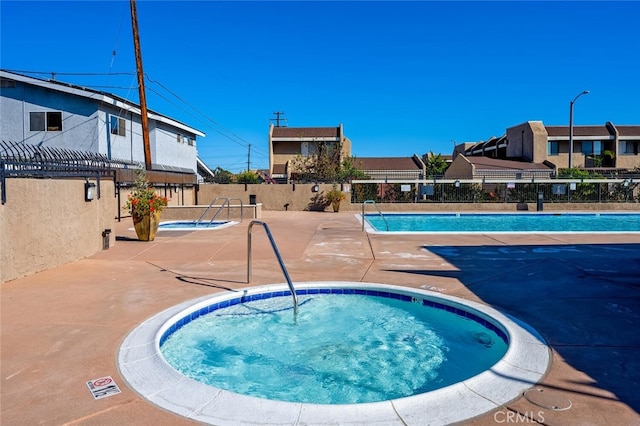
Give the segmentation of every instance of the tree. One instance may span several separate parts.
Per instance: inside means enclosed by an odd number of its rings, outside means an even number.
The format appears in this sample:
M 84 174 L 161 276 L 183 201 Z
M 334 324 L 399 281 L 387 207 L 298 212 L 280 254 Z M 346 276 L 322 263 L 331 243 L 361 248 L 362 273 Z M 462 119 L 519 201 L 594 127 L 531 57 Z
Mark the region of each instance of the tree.
M 246 171 L 236 175 L 236 179 L 237 183 L 241 183 L 254 184 L 259 183 L 259 177 L 256 171 Z
M 425 163 L 427 176 L 442 176 L 448 167 L 448 164 L 445 158 L 440 154 L 434 154 L 431 150 L 428 154 L 424 154 L 422 157 L 423 162 Z
M 610 150 L 605 150 L 600 154 L 593 154 L 589 156 L 593 161 L 595 167 L 600 167 L 608 165 L 613 165 L 613 161 L 615 157 L 615 153 Z
M 214 175 L 212 178 L 205 178 L 205 181 L 210 182 L 222 184 L 228 184 L 232 182 L 234 177 L 233 173 L 230 172 L 219 167 L 212 171 Z
M 341 158 L 342 144 L 318 142 L 316 152 L 308 156 L 298 155 L 292 162 L 292 168 L 297 180 L 309 182 L 345 182 L 354 179 L 367 177 L 364 173 L 355 166 L 353 157 L 349 157 Z

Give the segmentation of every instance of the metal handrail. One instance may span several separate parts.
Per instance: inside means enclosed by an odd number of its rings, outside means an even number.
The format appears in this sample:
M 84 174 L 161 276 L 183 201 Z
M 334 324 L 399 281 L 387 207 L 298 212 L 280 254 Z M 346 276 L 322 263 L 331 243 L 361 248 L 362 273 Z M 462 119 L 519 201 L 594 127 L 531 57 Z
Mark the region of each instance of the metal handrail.
M 196 221 L 196 226 L 201 223 L 202 220 L 209 210 L 212 208 L 216 201 L 222 199 L 223 201 L 221 205 L 208 223 L 208 225 L 211 225 L 218 215 L 226 205 L 227 207 L 227 220 L 230 220 L 230 200 L 236 200 L 240 201 L 240 221 L 244 220 L 243 219 L 243 212 L 244 208 L 243 203 L 241 199 L 237 198 L 232 199 L 224 197 L 216 197 L 210 204 L 200 217 Z
M 247 283 L 251 283 L 251 277 L 252 271 L 251 267 L 252 263 L 251 258 L 252 246 L 251 241 L 251 232 L 254 224 L 261 225 L 263 226 L 266 232 L 273 249 L 281 268 L 287 282 L 293 298 L 294 312 L 297 316 L 298 308 L 298 301 L 296 293 L 289 275 L 279 251 L 268 226 L 265 222 L 254 220 L 249 224 L 248 231 L 248 252 L 247 259 L 248 257 L 247 270 Z
M 216 201 L 222 198 L 226 200 L 228 198 L 219 197 L 215 197 L 209 205 L 205 210 L 201 216 L 196 220 L 196 225 L 200 223 L 203 218 L 206 214 L 212 207 Z
M 218 215 L 222 210 L 222 207 L 223 209 L 226 203 L 227 207 L 227 220 L 230 220 L 230 201 L 235 200 L 241 201 L 240 202 L 240 220 L 242 223 L 243 217 L 243 212 L 244 208 L 242 200 L 239 198 L 227 198 L 223 199 L 225 200 L 209 222 L 209 225 L 211 225 Z
M 389 231 L 389 227 L 388 223 L 386 219 L 379 208 L 378 207 L 374 200 L 367 200 L 362 203 L 362 231 L 364 231 L 365 219 L 365 212 L 364 214 L 366 204 L 373 204 L 376 209 L 383 220 L 386 226 L 386 231 Z

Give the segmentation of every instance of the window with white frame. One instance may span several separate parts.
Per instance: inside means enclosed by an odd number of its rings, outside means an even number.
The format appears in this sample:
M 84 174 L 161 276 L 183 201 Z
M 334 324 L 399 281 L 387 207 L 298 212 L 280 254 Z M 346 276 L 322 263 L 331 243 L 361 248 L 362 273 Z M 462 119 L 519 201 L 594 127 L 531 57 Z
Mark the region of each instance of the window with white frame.
M 29 112 L 29 127 L 30 131 L 62 131 L 62 112 L 56 111 L 51 112 Z
M 111 134 L 117 135 L 120 136 L 126 136 L 126 123 L 125 119 L 115 116 L 111 115 Z

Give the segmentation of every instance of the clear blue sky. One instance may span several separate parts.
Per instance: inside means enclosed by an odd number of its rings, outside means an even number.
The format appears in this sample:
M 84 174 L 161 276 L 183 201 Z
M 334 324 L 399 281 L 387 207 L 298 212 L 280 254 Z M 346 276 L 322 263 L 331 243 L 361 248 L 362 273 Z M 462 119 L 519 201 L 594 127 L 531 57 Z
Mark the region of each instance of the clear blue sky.
M 268 168 L 267 128 L 274 111 L 284 111 L 289 126 L 337 126 L 342 123 L 355 157 L 409 156 L 429 152 L 451 154 L 452 142 L 478 141 L 504 134 L 507 127 L 536 119 L 550 125 L 568 125 L 570 101 L 583 90 L 591 90 L 574 105 L 575 125 L 640 124 L 640 2 L 457 2 L 335 2 L 153 1 L 137 0 L 137 10 L 149 108 L 179 120 L 208 134 L 198 142 L 198 153 L 211 168 L 220 167 L 236 173 L 247 168 L 248 147 L 251 143 L 251 168 Z M 56 71 L 58 80 L 103 90 L 138 102 L 129 1 L 17 2 L 1 0 L 1 67 L 6 70 L 40 72 L 30 75 L 47 79 Z

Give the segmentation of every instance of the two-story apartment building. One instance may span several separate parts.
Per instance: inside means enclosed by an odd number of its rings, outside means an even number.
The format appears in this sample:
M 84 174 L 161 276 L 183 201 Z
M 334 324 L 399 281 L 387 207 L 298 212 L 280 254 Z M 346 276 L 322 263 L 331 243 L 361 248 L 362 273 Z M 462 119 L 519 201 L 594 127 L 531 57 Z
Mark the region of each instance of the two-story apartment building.
M 569 126 L 553 126 L 545 125 L 540 121 L 529 121 L 519 125 L 508 128 L 505 135 L 474 144 L 464 146 L 464 155 L 468 157 L 477 156 L 537 163 L 551 162 L 558 168 L 567 168 L 569 164 L 569 155 L 571 143 Z M 590 168 L 599 167 L 625 170 L 640 167 L 640 125 L 616 125 L 610 122 L 600 126 L 573 126 L 573 139 L 572 166 L 580 168 Z
M 340 148 L 340 159 L 351 156 L 351 142 L 344 134 L 342 123 L 336 127 L 294 127 L 276 126 L 270 124 L 268 138 L 269 146 L 269 175 L 278 182 L 286 183 L 296 171 L 294 161 L 297 157 L 308 157 L 318 153 L 322 146 L 327 150 Z
M 0 70 L 0 136 L 2 140 L 46 147 L 52 147 L 103 154 L 110 159 L 141 163 L 145 163 L 140 109 L 138 105 L 114 95 L 53 80 L 45 80 Z M 149 135 L 153 169 L 195 175 L 198 169 L 196 138 L 206 136 L 202 132 L 169 117 L 148 111 Z

